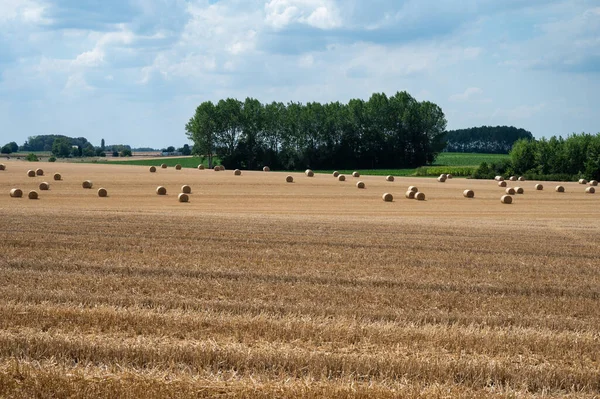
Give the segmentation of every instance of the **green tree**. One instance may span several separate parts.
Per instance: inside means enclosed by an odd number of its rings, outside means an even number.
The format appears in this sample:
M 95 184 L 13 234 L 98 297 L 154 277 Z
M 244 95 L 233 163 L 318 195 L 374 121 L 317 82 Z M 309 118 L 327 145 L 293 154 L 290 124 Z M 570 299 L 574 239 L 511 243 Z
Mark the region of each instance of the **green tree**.
M 520 139 L 514 144 L 510 153 L 510 157 L 514 172 L 518 174 L 524 174 L 536 168 L 536 143 L 534 140 Z
M 184 144 L 180 151 L 182 154 L 183 155 L 187 156 L 191 154 L 191 150 L 188 144 Z
M 119 154 L 122 157 L 130 157 L 132 156 L 132 152 L 131 149 L 127 148 L 123 148 Z
M 209 168 L 213 168 L 213 157 L 215 152 L 216 138 L 216 127 L 217 115 L 216 108 L 212 102 L 208 101 L 199 105 L 196 109 L 194 116 L 188 122 L 185 127 L 188 138 L 194 142 L 194 153 L 208 158 Z
M 1 148 L 0 153 L 5 154 L 11 154 L 13 152 L 11 148 L 8 144 L 6 144 Z
M 71 153 L 72 149 L 72 146 L 69 138 L 65 137 L 61 137 L 55 139 L 52 145 L 52 154 L 57 157 L 62 158 L 68 157 Z
M 91 143 L 87 143 L 83 148 L 82 153 L 83 156 L 87 157 L 91 157 L 95 156 L 96 152 L 94 147 Z
M 105 141 L 103 137 L 101 140 L 101 142 L 100 147 L 101 151 L 105 151 Z

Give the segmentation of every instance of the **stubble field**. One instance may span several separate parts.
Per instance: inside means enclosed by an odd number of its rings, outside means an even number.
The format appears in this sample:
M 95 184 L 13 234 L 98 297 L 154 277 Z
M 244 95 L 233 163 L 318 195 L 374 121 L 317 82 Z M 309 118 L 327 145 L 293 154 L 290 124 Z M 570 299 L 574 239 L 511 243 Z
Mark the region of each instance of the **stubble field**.
M 399 178 L 390 183 L 378 175 L 338 181 L 329 175 L 294 174 L 295 183 L 285 184 L 285 173 L 245 172 L 235 177 L 232 171 L 158 169 L 153 175 L 141 166 L 30 163 L 8 161 L 0 176 L 0 397 L 433 397 L 596 397 L 600 396 L 600 194 L 584 194 L 584 186 L 567 182 L 565 194 L 556 193 L 548 181 L 544 191 L 534 191 L 535 182 L 514 182 L 526 190 L 511 206 L 499 203 L 503 191 L 495 182 L 453 179 L 441 184 L 433 179 Z M 10 188 L 36 189 L 43 180 L 51 184 L 38 200 L 9 198 Z M 427 195 L 427 201 L 406 200 L 403 193 L 413 184 Z M 193 187 L 189 203 L 176 202 L 182 184 Z M 33 166 L 45 168 L 45 177 L 27 178 L 26 171 Z M 461 197 L 466 187 L 475 190 L 474 200 Z M 392 204 L 380 200 L 385 191 L 395 195 Z M 157 185 L 166 186 L 168 196 L 155 195 Z M 108 189 L 107 199 L 95 195 L 99 186 Z M 95 183 L 91 191 L 80 186 L 87 178 Z M 63 181 L 51 181 L 53 172 L 62 172 Z M 366 190 L 356 189 L 357 180 L 366 182 Z

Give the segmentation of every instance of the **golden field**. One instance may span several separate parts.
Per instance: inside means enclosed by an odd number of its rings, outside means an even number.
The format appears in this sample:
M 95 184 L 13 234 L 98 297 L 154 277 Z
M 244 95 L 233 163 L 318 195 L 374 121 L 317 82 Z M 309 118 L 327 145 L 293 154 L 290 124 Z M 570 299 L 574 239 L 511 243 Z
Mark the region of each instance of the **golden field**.
M 600 397 L 600 194 L 584 194 L 585 185 L 565 183 L 566 193 L 554 193 L 554 184 L 544 181 L 545 191 L 534 191 L 534 181 L 508 183 L 526 189 L 510 206 L 499 202 L 504 190 L 491 181 L 453 179 L 441 184 L 434 179 L 400 178 L 388 183 L 382 176 L 364 176 L 340 182 L 328 175 L 293 173 L 295 183 L 284 183 L 287 173 L 215 171 L 167 168 L 150 174 L 147 167 L 133 166 L 2 161 L 7 167 L 0 176 L 0 397 L 145 397 L 295 397 L 470 398 L 493 397 Z M 39 200 L 8 197 L 13 187 L 39 191 Z M 428 196 L 426 201 L 406 200 L 403 195 L 409 185 L 415 185 Z M 183 183 L 193 187 L 189 203 L 179 203 L 176 198 Z M 46 176 L 26 177 L 28 168 L 43 167 Z M 386 203 L 380 198 L 385 191 L 394 194 L 394 202 Z M 158 184 L 168 188 L 166 197 L 154 194 Z M 475 199 L 462 198 L 466 188 L 475 190 Z M 89 178 L 95 186 L 85 191 L 80 184 Z M 50 182 L 50 191 L 37 190 L 41 181 Z M 98 198 L 96 189 L 107 188 L 108 198 Z M 53 172 L 61 172 L 63 181 L 52 181 Z M 365 181 L 366 190 L 356 189 L 357 180 Z

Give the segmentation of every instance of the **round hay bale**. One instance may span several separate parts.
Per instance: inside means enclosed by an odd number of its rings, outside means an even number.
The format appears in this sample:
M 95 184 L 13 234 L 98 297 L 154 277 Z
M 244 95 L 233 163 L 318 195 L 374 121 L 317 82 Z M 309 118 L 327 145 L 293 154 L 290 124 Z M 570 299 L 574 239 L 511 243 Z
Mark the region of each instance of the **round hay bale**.
M 217 165 L 213 167 L 213 170 L 219 172 L 217 171 L 221 171 L 221 170 L 219 165 Z
M 500 175 L 496 176 L 495 175 L 495 180 L 498 181 L 503 181 L 505 180 L 503 176 L 498 176 Z
M 31 190 L 28 194 L 28 198 L 32 200 L 37 200 L 38 198 L 38 194 L 35 190 Z
M 88 180 L 87 180 L 82 183 L 82 187 L 85 189 L 91 189 L 93 185 L 92 181 Z
M 333 177 L 336 178 L 341 174 L 337 171 L 334 171 L 333 173 Z
M 596 193 L 595 192 L 595 188 L 590 186 L 586 188 L 585 193 L 592 194 Z
M 235 169 L 234 171 L 234 175 L 236 176 L 240 176 L 242 173 L 240 169 Z
M 415 199 L 419 201 L 424 201 L 425 199 L 425 194 L 422 192 L 419 192 L 415 193 Z
M 44 174 L 44 173 L 43 169 L 39 168 L 35 170 L 35 172 L 37 176 L 43 176 Z
M 219 167 L 221 171 L 225 171 L 226 170 L 224 166 L 223 165 L 219 165 Z
M 271 169 L 267 166 L 264 166 L 263 169 L 264 172 L 269 172 L 270 170 Z
M 463 196 L 466 198 L 474 198 L 474 191 L 469 189 L 467 189 L 463 191 Z
M 352 174 L 352 176 L 356 178 L 360 177 L 360 173 L 356 171 L 355 170 Z
M 28 170 L 27 175 L 29 177 L 34 177 L 36 176 L 36 172 L 33 170 Z
M 541 184 L 536 184 L 535 187 L 536 190 L 541 191 L 543 190 L 543 185 Z
M 506 188 L 505 193 L 509 195 L 515 195 L 516 193 L 515 189 L 510 187 L 508 188 Z
M 405 197 L 408 199 L 414 199 L 415 197 L 415 193 L 417 192 L 409 190 L 405 193 Z
M 395 178 L 393 177 L 395 176 L 390 175 L 386 176 L 386 181 L 390 182 L 394 182 Z
M 590 186 L 598 186 L 598 181 L 594 180 L 592 180 L 589 182 Z
M 107 197 L 107 190 L 104 188 L 99 188 L 97 192 L 98 196 L 103 198 L 106 197 Z
M 53 177 L 55 181 L 59 181 L 62 180 L 62 177 L 60 173 L 55 173 L 53 176 Z
M 512 197 L 509 195 L 503 195 L 501 198 L 501 203 L 508 204 L 512 204 Z
M 14 188 L 10 190 L 10 197 L 17 198 L 21 198 L 23 195 L 23 193 L 21 189 L 17 188 Z
M 515 187 L 515 190 L 516 194 L 524 194 L 524 189 L 521 187 Z
M 197 170 L 204 170 L 205 168 L 206 167 L 202 164 L 199 164 L 197 168 L 199 169 Z
M 588 183 L 586 179 L 579 179 L 578 183 L 581 184 L 583 184 L 584 185 Z
M 294 179 L 293 181 L 293 176 L 289 175 L 287 175 L 286 178 L 286 182 L 289 183 L 293 183 Z
M 151 166 L 149 169 L 150 174 L 151 173 L 155 173 L 156 172 L 156 168 L 155 166 Z
M 176 164 L 175 167 L 176 170 L 181 170 L 182 168 L 183 167 L 179 164 Z
M 47 182 L 43 182 L 39 184 L 39 189 L 43 191 L 48 190 L 49 190 L 49 184 Z
M 564 186 L 559 185 L 555 187 L 555 191 L 560 193 L 564 193 L 565 191 L 565 190 Z
M 525 179 L 523 176 L 519 176 L 517 180 L 522 182 L 526 180 Z
M 167 168 L 167 164 L 163 163 L 162 165 L 161 163 L 161 168 L 166 169 Z
M 178 196 L 178 201 L 183 203 L 184 202 L 189 202 L 189 196 L 185 193 L 180 193 Z
M 358 183 L 357 181 L 356 187 L 360 189 L 364 189 L 365 187 L 365 183 L 361 181 L 359 181 Z
M 507 185 L 506 181 L 502 180 L 503 181 L 498 181 L 498 186 L 501 187 L 507 187 Z
M 188 185 L 183 185 L 181 188 L 181 192 L 185 194 L 191 194 L 191 187 Z
M 156 190 L 157 195 L 166 195 L 167 193 L 167 191 L 165 187 L 163 186 L 158 186 Z
M 310 169 L 308 169 L 305 171 L 305 175 L 308 177 L 312 177 L 314 176 L 314 172 Z
M 383 201 L 388 202 L 392 202 L 393 200 L 393 195 L 389 193 L 384 193 L 382 196 Z
M 0 163 L 0 171 L 4 171 L 6 168 L 6 166 L 5 165 Z
M 452 179 L 453 178 L 452 174 L 448 174 L 446 175 L 447 179 Z
M 446 180 L 447 179 L 445 175 L 443 174 L 441 175 L 437 178 L 438 183 L 439 182 L 440 182 L 444 183 Z
M 512 181 L 517 181 L 517 177 L 515 176 L 510 176 L 509 180 Z
M 409 186 L 408 189 L 410 191 L 415 192 L 415 193 L 419 191 L 417 187 L 415 186 Z
M 341 174 L 338 176 L 338 181 L 345 181 L 346 177 L 345 179 L 345 175 Z

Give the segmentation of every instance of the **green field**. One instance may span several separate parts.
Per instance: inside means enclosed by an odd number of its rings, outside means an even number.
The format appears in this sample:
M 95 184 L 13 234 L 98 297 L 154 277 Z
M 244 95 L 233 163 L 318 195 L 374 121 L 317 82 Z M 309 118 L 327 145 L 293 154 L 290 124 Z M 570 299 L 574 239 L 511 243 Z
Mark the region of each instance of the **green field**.
M 194 156 L 192 157 L 166 158 L 140 159 L 133 159 L 113 161 L 107 161 L 102 163 L 116 164 L 131 165 L 154 166 L 159 166 L 163 163 L 170 167 L 174 167 L 175 165 L 180 164 L 184 168 L 197 168 L 200 163 L 202 163 L 206 166 L 208 166 L 208 159 Z M 217 162 L 219 158 L 214 158 L 213 163 Z
M 483 162 L 496 162 L 510 158 L 508 154 L 494 154 L 472 153 L 466 153 L 444 152 L 439 155 L 433 165 L 434 166 L 478 166 Z

